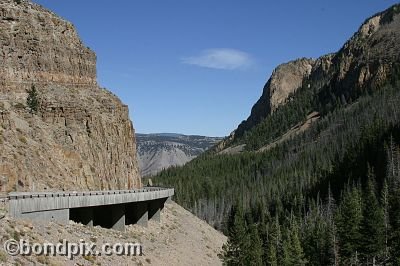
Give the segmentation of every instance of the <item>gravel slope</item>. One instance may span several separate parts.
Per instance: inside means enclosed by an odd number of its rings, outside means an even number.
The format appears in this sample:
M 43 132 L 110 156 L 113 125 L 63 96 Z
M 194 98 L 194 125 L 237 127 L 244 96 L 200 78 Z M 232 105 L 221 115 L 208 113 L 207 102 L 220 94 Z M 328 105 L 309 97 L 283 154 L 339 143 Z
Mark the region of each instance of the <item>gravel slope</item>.
M 226 241 L 226 237 L 203 221 L 194 216 L 174 202 L 165 206 L 162 214 L 160 223 L 150 221 L 147 228 L 136 225 L 127 226 L 126 232 L 122 233 L 118 231 L 97 227 L 91 228 L 71 222 L 65 226 L 53 223 L 34 223 L 27 221 L 17 221 L 7 217 L 4 207 L 0 207 L 0 265 L 179 265 L 222 265 L 217 255 Z M 41 243 L 48 242 L 56 244 L 65 239 L 72 243 L 84 239 L 87 243 L 92 242 L 99 246 L 103 243 L 141 243 L 143 247 L 143 256 L 132 257 L 124 256 L 102 256 L 98 257 L 90 256 L 86 257 L 78 256 L 71 260 L 61 256 L 54 257 L 40 256 L 8 256 L 4 250 L 4 242 L 11 238 L 28 240 L 32 243 Z M 2 218 L 4 212 L 6 216 Z

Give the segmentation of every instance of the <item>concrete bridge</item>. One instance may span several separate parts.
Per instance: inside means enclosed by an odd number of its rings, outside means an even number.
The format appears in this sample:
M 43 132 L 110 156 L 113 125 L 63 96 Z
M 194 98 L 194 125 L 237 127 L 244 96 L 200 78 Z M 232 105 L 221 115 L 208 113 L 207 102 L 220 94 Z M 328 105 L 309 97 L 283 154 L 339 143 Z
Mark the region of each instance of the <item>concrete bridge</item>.
M 7 197 L 9 204 L 9 216 L 19 219 L 46 221 L 54 221 L 62 224 L 66 224 L 71 220 L 90 226 L 94 226 L 98 225 L 102 227 L 123 231 L 128 224 L 138 224 L 146 227 L 149 219 L 160 221 L 160 213 L 163 208 L 165 203 L 174 195 L 174 189 L 153 187 L 147 187 L 142 189 L 126 190 L 104 191 L 72 192 L 52 192 L 48 193 L 44 192 L 20 192 L 9 193 Z

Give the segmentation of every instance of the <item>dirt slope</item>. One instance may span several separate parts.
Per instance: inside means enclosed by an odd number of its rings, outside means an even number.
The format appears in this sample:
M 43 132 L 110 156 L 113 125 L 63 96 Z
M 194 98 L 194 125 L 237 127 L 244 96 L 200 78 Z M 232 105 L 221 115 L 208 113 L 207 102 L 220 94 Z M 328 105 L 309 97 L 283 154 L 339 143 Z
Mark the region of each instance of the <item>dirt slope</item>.
M 222 265 L 217 255 L 226 239 L 222 234 L 175 203 L 166 204 L 161 217 L 161 223 L 150 221 L 147 228 L 136 225 L 127 226 L 125 233 L 98 227 L 91 228 L 71 222 L 65 226 L 53 223 L 34 223 L 27 221 L 15 221 L 6 216 L 0 220 L 0 265 L 48 265 L 172 265 L 176 266 L 199 265 Z M 72 260 L 59 256 L 55 257 L 37 256 L 26 257 L 20 256 L 13 257 L 6 254 L 4 250 L 4 242 L 10 238 L 27 240 L 38 243 L 50 242 L 55 244 L 65 239 L 72 243 L 82 239 L 86 241 L 95 243 L 99 246 L 103 243 L 141 243 L 143 247 L 143 256 L 132 257 L 122 256 L 103 256 L 97 257 L 91 256 L 87 257 L 77 256 Z M 0 218 L 2 217 L 1 213 L 5 212 L 0 210 Z

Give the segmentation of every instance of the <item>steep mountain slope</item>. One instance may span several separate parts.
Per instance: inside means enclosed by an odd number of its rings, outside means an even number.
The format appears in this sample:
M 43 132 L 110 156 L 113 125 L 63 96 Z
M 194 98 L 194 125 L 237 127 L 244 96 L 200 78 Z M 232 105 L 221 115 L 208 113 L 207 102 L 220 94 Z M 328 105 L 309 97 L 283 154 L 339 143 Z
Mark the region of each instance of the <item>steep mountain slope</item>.
M 193 135 L 189 136 L 180 134 L 136 134 L 137 146 L 137 151 L 139 163 L 139 168 L 141 172 L 142 176 L 149 176 L 154 175 L 164 169 L 174 166 L 181 166 L 193 159 L 217 143 L 222 138 L 213 137 L 197 136 Z
M 160 184 L 173 185 L 177 190 L 177 201 L 190 209 L 199 216 L 219 228 L 225 228 L 227 215 L 234 203 L 238 202 L 247 210 L 254 207 L 267 209 L 273 211 L 301 208 L 300 202 L 305 202 L 307 198 L 324 195 L 330 182 L 335 196 L 340 195 L 345 183 L 367 176 L 368 164 L 379 169 L 377 176 L 381 180 L 385 177 L 384 163 L 375 157 L 377 153 L 384 159 L 383 145 L 388 136 L 398 134 L 400 100 L 399 96 L 400 50 L 400 6 L 396 5 L 368 19 L 338 53 L 323 56 L 315 60 L 307 59 L 300 59 L 278 67 L 266 85 L 262 96 L 253 108 L 250 117 L 245 121 L 226 139 L 217 145 L 213 152 L 202 155 L 180 168 L 167 170 L 160 173 L 157 180 Z M 228 149 L 236 151 L 224 153 Z
M 370 92 L 382 86 L 390 78 L 394 64 L 400 62 L 400 20 L 398 15 L 400 9 L 397 5 L 388 10 L 377 14 L 365 21 L 351 39 L 336 53 L 323 56 L 315 60 L 309 59 L 299 59 L 282 65 L 276 68 L 264 88 L 262 96 L 253 107 L 249 118 L 241 123 L 231 136 L 219 145 L 217 152 L 235 143 L 246 142 L 244 134 L 250 135 L 257 131 L 254 127 L 260 128 L 268 117 L 280 107 L 291 101 L 291 97 L 299 88 L 304 87 L 315 94 L 318 94 L 318 99 L 312 104 L 320 104 L 307 109 L 307 111 L 319 111 L 326 112 L 328 108 L 338 100 L 344 103 L 352 102 L 365 93 Z M 277 137 L 305 118 L 304 110 L 297 110 L 300 116 L 286 122 L 275 134 L 271 132 L 270 137 Z M 269 137 L 263 144 L 272 141 Z M 300 108 L 306 109 L 307 105 Z
M 81 42 L 73 25 L 44 8 L 29 1 L 1 0 L 0 5 L 0 191 L 48 190 L 109 189 L 119 189 L 142 186 L 138 168 L 134 130 L 128 114 L 128 107 L 109 91 L 98 87 L 96 79 L 96 55 Z M 27 92 L 33 85 L 38 91 L 37 113 L 33 115 L 27 105 Z

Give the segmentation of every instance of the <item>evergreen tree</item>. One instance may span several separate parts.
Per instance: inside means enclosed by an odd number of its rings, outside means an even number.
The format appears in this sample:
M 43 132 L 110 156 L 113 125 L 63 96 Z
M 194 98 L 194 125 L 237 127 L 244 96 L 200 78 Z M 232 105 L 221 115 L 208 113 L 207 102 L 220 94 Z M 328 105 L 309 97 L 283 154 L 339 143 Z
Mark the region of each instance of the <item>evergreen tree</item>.
M 238 266 L 245 265 L 246 259 L 246 250 L 245 248 L 248 243 L 247 227 L 245 222 L 244 217 L 243 211 L 241 207 L 232 207 L 232 213 L 234 209 L 234 217 L 232 226 L 227 230 L 229 231 L 227 243 L 223 245 L 222 252 L 220 255 L 224 265 L 231 266 Z
M 283 259 L 282 264 L 286 266 L 299 265 L 305 265 L 306 263 L 305 257 L 302 246 L 300 240 L 299 232 L 298 227 L 296 221 L 293 220 L 290 227 L 286 230 L 286 236 L 283 242 Z
M 389 207 L 389 189 L 387 180 L 385 180 L 383 185 L 381 198 L 384 222 L 384 239 L 385 245 L 384 256 L 384 260 L 385 262 L 389 260 L 390 256 L 389 249 L 389 240 L 390 228 Z
M 269 222 L 267 227 L 268 229 L 267 236 L 265 237 L 264 250 L 264 254 L 263 263 L 266 265 L 279 265 L 279 261 L 281 253 L 282 247 L 282 242 L 281 227 L 279 223 L 279 218 L 277 214 L 276 214 L 274 219 L 273 220 Z
M 26 102 L 27 100 L 27 105 L 30 110 L 30 113 L 37 113 L 39 105 L 39 98 L 38 93 L 35 86 L 33 84 L 31 88 L 32 89 L 27 90 L 28 96 Z
M 278 266 L 279 265 L 278 260 L 278 253 L 276 247 L 276 246 L 274 243 L 270 242 L 267 247 L 266 254 L 266 265 L 274 266 Z
M 383 198 L 387 197 L 387 201 L 386 206 L 383 200 L 384 210 L 387 210 L 386 216 L 385 218 L 390 222 L 385 226 L 388 230 L 388 250 L 386 254 L 390 262 L 396 265 L 400 265 L 400 249 L 398 248 L 400 245 L 400 172 L 398 168 L 400 161 L 399 156 L 399 152 L 398 148 L 395 143 L 393 136 L 390 136 L 389 142 L 387 146 L 385 146 L 387 158 L 387 165 L 386 169 L 387 179 L 387 189 L 385 189 L 385 184 L 382 192 Z
M 388 169 L 391 169 L 388 172 L 389 194 L 389 207 L 388 216 L 389 216 L 391 232 L 389 237 L 390 255 L 392 263 L 396 265 L 400 265 L 400 200 L 400 174 L 398 170 L 398 166 L 400 162 L 399 157 L 399 152 L 398 147 L 394 146 L 394 141 L 391 139 L 388 156 Z
M 363 219 L 361 223 L 361 247 L 360 251 L 364 259 L 368 263 L 369 262 L 376 261 L 376 259 L 384 253 L 385 238 L 384 231 L 385 233 L 384 215 L 376 196 L 376 191 L 374 179 L 374 175 L 370 169 L 367 186 L 363 194 Z
M 249 230 L 248 235 L 250 236 L 248 244 L 250 245 L 246 246 L 243 246 L 246 248 L 245 253 L 246 253 L 245 260 L 246 265 L 259 266 L 263 265 L 263 259 L 262 261 L 263 255 L 262 243 L 259 236 L 256 224 L 251 224 L 253 225 L 249 225 Z
M 328 259 L 330 264 L 333 265 L 339 265 L 340 258 L 339 255 L 339 247 L 337 229 L 335 221 L 334 216 L 336 209 L 336 205 L 334 197 L 333 197 L 330 184 L 329 185 L 328 192 L 327 206 L 327 210 L 328 232 Z
M 342 262 L 349 261 L 356 256 L 359 251 L 361 237 L 360 230 L 362 218 L 361 197 L 360 189 L 357 186 L 352 188 L 347 188 L 344 193 L 339 209 L 336 216 L 336 222 L 338 231 L 340 248 L 341 256 L 343 258 Z

